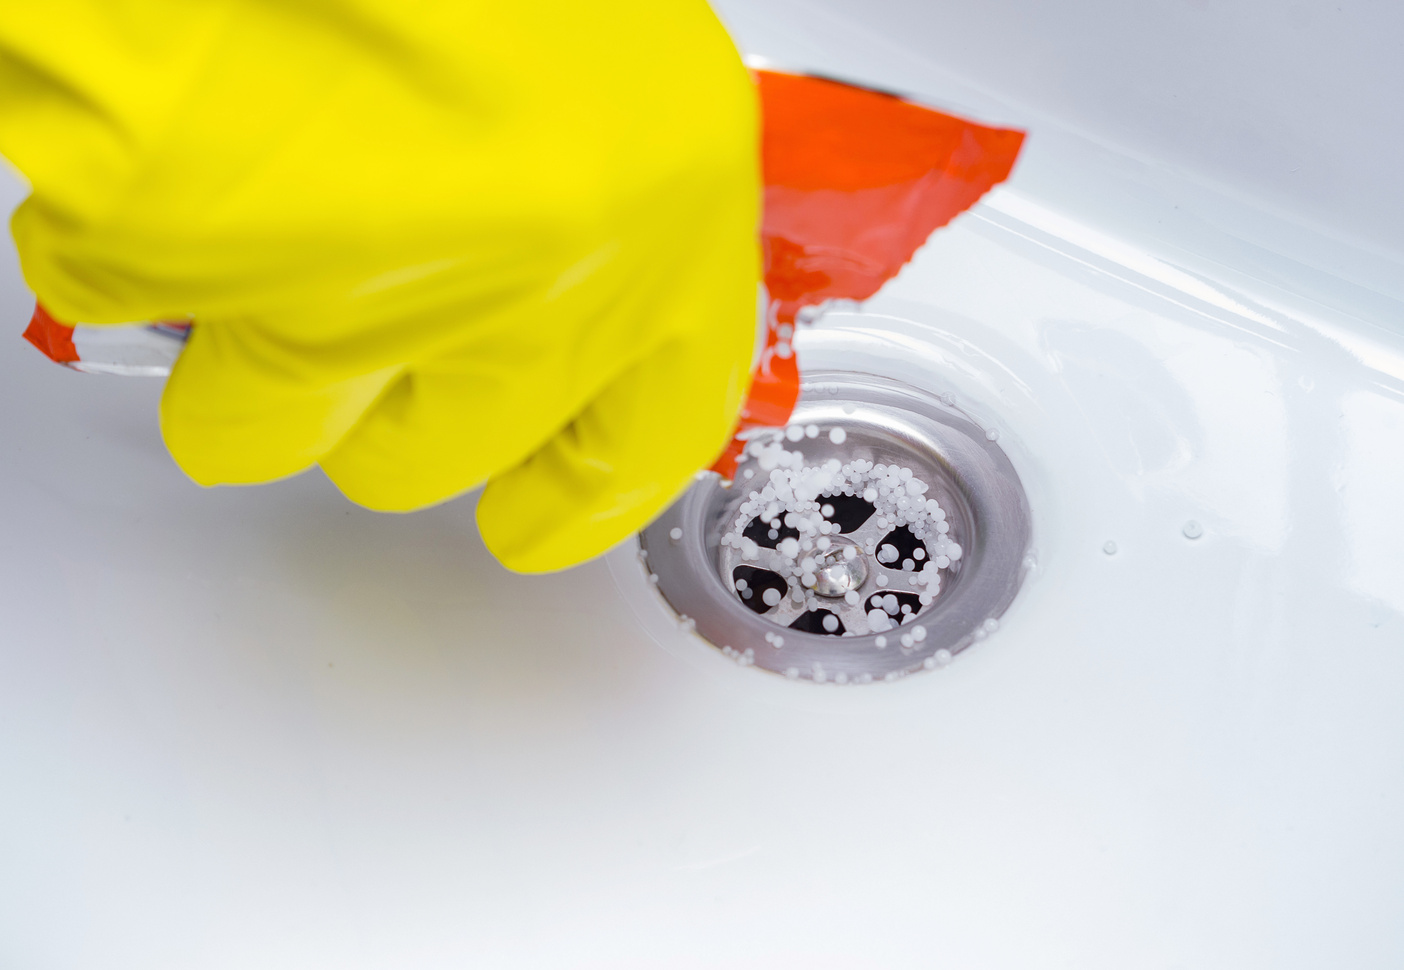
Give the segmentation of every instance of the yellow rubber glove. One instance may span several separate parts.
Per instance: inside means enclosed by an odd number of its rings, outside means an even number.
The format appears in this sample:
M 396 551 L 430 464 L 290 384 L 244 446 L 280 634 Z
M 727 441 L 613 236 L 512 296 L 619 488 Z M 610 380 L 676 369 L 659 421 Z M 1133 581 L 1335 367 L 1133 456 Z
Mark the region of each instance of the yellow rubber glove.
M 409 510 L 444 500 L 486 481 L 477 516 L 486 544 L 510 569 L 555 570 L 597 555 L 647 522 L 723 449 L 746 389 L 755 336 L 759 200 L 758 123 L 753 86 L 731 42 L 703 0 L 611 0 L 522 3 L 410 0 L 0 0 L 0 150 L 28 179 L 33 191 L 11 220 L 24 274 L 44 305 L 61 320 L 96 324 L 190 317 L 197 323 L 162 397 L 162 432 L 175 461 L 200 484 L 267 482 L 319 463 L 350 499 L 378 510 Z

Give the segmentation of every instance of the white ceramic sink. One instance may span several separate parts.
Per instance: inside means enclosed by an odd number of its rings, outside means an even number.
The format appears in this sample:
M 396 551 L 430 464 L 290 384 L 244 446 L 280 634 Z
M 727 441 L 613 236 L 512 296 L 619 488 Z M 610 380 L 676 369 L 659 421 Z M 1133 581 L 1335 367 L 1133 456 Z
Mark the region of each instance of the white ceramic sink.
M 350 505 L 317 473 L 260 488 L 199 490 L 166 456 L 155 426 L 159 381 L 75 374 L 51 364 L 18 339 L 32 303 L 7 250 L 0 280 L 0 404 L 0 917 L 0 966 L 12 968 L 804 968 L 1396 968 L 1404 964 L 1404 364 L 1395 231 L 1343 197 L 1311 207 L 1263 181 L 1272 206 L 1167 149 L 1164 167 L 1134 161 L 1054 105 L 1030 108 L 961 60 L 962 82 L 921 66 L 920 48 L 888 3 L 863 21 L 850 6 L 801 25 L 780 2 L 723 6 L 746 46 L 779 62 L 855 76 L 1031 129 L 1029 155 L 1010 183 L 934 238 L 900 276 L 859 312 L 831 313 L 800 339 L 801 360 L 823 361 L 843 331 L 860 333 L 891 375 L 950 389 L 999 431 L 1030 495 L 1038 566 L 998 632 L 943 669 L 865 688 L 798 684 L 732 663 L 673 624 L 627 547 L 567 574 L 523 579 L 496 567 L 474 532 L 471 496 L 413 516 L 377 515 Z M 1094 23 L 1102 11 L 1087 3 L 1065 13 Z M 840 13 L 869 32 L 829 30 Z M 1049 42 L 1045 63 L 1075 55 Z

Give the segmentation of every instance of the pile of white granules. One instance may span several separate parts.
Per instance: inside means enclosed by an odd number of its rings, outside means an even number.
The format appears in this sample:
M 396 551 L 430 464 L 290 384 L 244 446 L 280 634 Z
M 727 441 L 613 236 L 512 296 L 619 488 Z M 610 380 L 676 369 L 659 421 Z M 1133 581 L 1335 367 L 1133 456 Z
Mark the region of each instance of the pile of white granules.
M 907 571 L 923 606 L 930 604 L 941 587 L 940 571 L 961 558 L 962 548 L 948 537 L 947 514 L 935 499 L 924 497 L 930 487 L 915 476 L 910 468 L 855 459 L 845 464 L 834 458 L 819 465 L 805 465 L 802 453 L 786 450 L 784 443 L 817 436 L 818 428 L 795 426 L 784 433 L 748 443 L 745 452 L 766 476 L 758 489 L 756 472 L 747 467 L 738 483 L 750 484 L 752 488 L 733 525 L 721 542 L 737 550 L 743 561 L 778 573 L 787 583 L 795 604 L 811 610 L 824 605 L 812 590 L 817 581 L 818 559 L 833 549 L 841 526 L 826 519 L 835 511 L 824 499 L 836 496 L 858 496 L 875 507 L 875 527 L 881 535 L 904 525 L 920 543 L 909 558 L 900 560 L 897 547 L 869 539 L 864 551 L 889 569 Z M 916 616 L 899 608 L 896 596 L 888 595 L 873 602 L 884 607 L 867 612 L 868 631 L 847 630 L 847 634 L 881 633 Z M 775 549 L 765 548 L 742 533 L 756 517 L 770 527 L 770 539 L 778 539 L 784 526 L 799 533 L 780 540 Z M 829 439 L 837 445 L 846 439 L 842 428 L 831 429 Z M 768 607 L 780 603 L 781 595 L 771 589 L 764 600 Z M 849 590 L 844 599 L 851 607 L 859 603 L 859 592 Z M 844 544 L 843 555 L 852 560 L 857 554 L 856 547 Z M 883 585 L 887 577 L 879 575 L 878 584 Z

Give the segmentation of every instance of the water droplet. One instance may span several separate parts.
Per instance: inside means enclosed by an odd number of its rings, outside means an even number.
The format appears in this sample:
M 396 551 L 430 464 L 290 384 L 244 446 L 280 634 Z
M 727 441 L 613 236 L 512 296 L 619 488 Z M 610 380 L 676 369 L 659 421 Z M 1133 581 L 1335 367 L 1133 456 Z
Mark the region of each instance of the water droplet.
M 1182 533 L 1187 539 L 1194 540 L 1200 538 L 1204 532 L 1203 526 L 1195 520 L 1188 520 L 1182 527 Z
M 1102 550 L 1107 556 L 1115 555 L 1118 550 L 1117 544 L 1113 541 L 1108 540 L 1103 546 Z
M 999 440 L 999 432 L 995 429 L 989 429 L 986 433 L 986 439 L 992 442 Z
M 682 538 L 683 534 L 682 528 L 674 527 L 669 532 L 670 539 L 676 542 Z

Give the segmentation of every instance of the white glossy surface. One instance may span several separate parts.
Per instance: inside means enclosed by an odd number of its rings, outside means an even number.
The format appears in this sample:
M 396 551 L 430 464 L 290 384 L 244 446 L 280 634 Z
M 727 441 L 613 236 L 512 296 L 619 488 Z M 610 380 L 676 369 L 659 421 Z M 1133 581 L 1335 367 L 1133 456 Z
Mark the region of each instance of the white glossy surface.
M 1404 5 L 1384 0 L 1187 0 L 1155 4 L 1092 0 L 1033 3 L 1017 0 L 712 0 L 745 51 L 785 67 L 818 71 L 883 87 L 982 120 L 1014 125 L 1031 132 L 1011 184 L 1053 206 L 1205 275 L 1237 278 L 1254 291 L 1278 286 L 1400 331 L 1404 317 L 1404 195 L 1396 164 L 1403 155 Z
M 737 668 L 678 632 L 646 588 L 627 550 L 559 577 L 515 578 L 492 564 L 472 529 L 471 498 L 403 518 L 356 510 L 317 474 L 257 489 L 198 490 L 171 465 L 155 430 L 156 382 L 82 375 L 50 365 L 16 337 L 0 344 L 0 965 L 21 968 L 777 967 L 1394 968 L 1404 964 L 1404 523 L 1404 348 L 1382 328 L 1276 285 L 1239 290 L 1051 208 L 1016 184 L 944 231 L 863 315 L 832 315 L 823 326 L 862 326 L 891 348 L 891 371 L 943 383 L 999 427 L 1034 502 L 1039 570 L 998 633 L 946 669 L 889 686 L 820 689 Z M 16 335 L 31 304 L 6 257 L 0 315 Z M 823 327 L 801 352 L 824 354 Z

